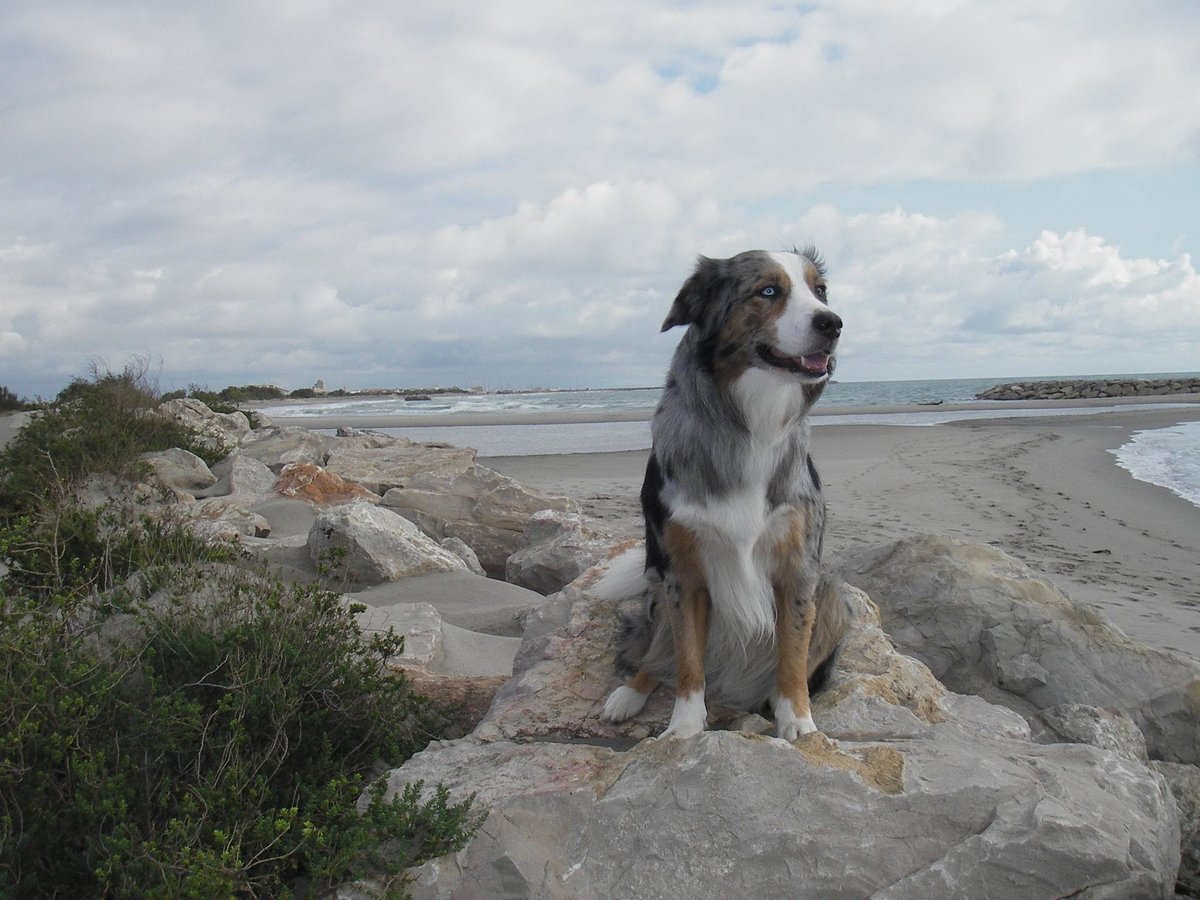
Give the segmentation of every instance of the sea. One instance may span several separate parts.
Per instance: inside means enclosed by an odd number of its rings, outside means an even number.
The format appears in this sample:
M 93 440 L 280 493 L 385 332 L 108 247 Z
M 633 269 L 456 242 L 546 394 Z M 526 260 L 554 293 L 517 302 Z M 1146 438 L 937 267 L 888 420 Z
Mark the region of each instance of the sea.
M 265 415 L 299 418 L 334 414 L 345 418 L 385 416 L 413 420 L 411 425 L 374 429 L 420 441 L 436 441 L 476 448 L 482 457 L 642 450 L 650 448 L 649 421 L 618 421 L 527 424 L 526 414 L 563 413 L 578 417 L 647 413 L 656 407 L 661 391 L 660 387 L 621 389 L 551 390 L 519 392 L 430 394 L 428 399 L 408 400 L 396 395 L 355 395 L 261 407 Z M 966 408 L 962 404 L 979 405 L 975 395 L 997 384 L 1026 380 L 1059 380 L 1012 377 L 979 379 L 842 382 L 831 383 L 810 420 L 814 426 L 876 424 L 920 427 L 967 419 L 1094 413 L 1097 407 L 1058 406 L 1052 409 L 1018 409 L 1002 401 L 987 402 L 984 409 Z M 1163 486 L 1200 507 L 1200 422 L 1184 422 L 1173 427 L 1136 432 L 1125 445 L 1113 451 L 1117 463 L 1137 479 Z M 1197 373 L 1132 374 L 1064 376 L 1060 380 L 1122 378 L 1196 377 Z M 515 420 L 511 424 L 455 425 L 453 419 L 484 416 L 501 421 L 508 414 Z M 897 412 L 884 407 L 924 406 L 929 408 Z M 421 420 L 436 416 L 439 424 L 421 424 Z

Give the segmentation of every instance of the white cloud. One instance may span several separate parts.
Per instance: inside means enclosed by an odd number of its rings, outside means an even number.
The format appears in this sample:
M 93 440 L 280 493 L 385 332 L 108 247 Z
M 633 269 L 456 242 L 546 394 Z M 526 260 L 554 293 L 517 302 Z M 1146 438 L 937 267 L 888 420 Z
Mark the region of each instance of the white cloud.
M 66 2 L 7 6 L 0 83 L 6 117 L 0 176 L 0 382 L 49 393 L 93 358 L 150 352 L 164 357 L 168 380 L 351 382 L 642 383 L 657 381 L 674 337 L 656 335 L 666 306 L 697 252 L 719 255 L 816 239 L 827 252 L 848 324 L 843 374 L 855 365 L 865 377 L 1093 369 L 1117 357 L 1136 370 L 1190 357 L 1180 348 L 1196 341 L 1196 278 L 1188 229 L 1156 259 L 1126 255 L 1089 221 L 1040 236 L 990 211 L 985 190 L 933 210 L 887 200 L 890 184 L 926 184 L 947 195 L 962 181 L 995 185 L 1097 171 L 1144 171 L 1195 159 L 1200 148 L 1200 59 L 1192 47 L 1200 16 L 1193 4 L 936 0 L 855 0 L 801 5 L 654 2 L 487 4 L 360 4 L 352 10 L 321 2 L 167 7 L 133 0 L 101 5 Z M 863 193 L 865 215 L 813 201 L 828 184 Z

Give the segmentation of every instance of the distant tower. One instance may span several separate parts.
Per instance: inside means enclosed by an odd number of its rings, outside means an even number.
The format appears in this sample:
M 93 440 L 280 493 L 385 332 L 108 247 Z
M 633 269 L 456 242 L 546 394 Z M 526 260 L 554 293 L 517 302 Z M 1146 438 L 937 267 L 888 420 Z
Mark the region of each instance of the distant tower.
M 319 395 L 325 395 L 327 392 L 323 379 L 317 379 L 312 389 L 314 394 Z

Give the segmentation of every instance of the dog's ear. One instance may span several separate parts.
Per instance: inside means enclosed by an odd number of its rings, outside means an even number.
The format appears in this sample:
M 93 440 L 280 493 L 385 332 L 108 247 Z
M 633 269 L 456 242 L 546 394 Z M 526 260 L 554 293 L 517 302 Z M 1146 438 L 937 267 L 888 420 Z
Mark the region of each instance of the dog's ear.
M 693 274 L 686 280 L 674 300 L 671 308 L 661 328 L 662 332 L 681 325 L 699 324 L 705 310 L 710 304 L 720 278 L 720 261 L 700 256 Z

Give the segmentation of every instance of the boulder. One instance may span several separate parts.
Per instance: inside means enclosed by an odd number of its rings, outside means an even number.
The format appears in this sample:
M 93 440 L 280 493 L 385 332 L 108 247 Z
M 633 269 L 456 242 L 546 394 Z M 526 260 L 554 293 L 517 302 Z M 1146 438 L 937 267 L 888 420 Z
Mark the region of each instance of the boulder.
M 1164 780 L 1150 769 L 1105 749 L 1081 744 L 1035 744 L 1023 719 L 1008 709 L 946 691 L 923 664 L 897 653 L 881 630 L 873 604 L 859 590 L 841 589 L 856 621 L 827 690 L 815 698 L 814 714 L 821 731 L 790 743 L 750 731 L 710 730 L 692 739 L 639 740 L 663 727 L 670 716 L 670 692 L 658 690 L 641 716 L 615 727 L 598 721 L 604 698 L 617 681 L 612 668 L 619 603 L 591 593 L 599 567 L 551 598 L 532 616 L 512 680 L 499 692 L 482 724 L 462 740 L 434 744 L 388 776 L 392 794 L 413 782 L 444 783 L 456 801 L 473 794 L 487 821 L 463 851 L 414 869 L 414 897 L 710 897 L 745 896 L 921 898 L 1170 897 L 1178 864 L 1178 811 Z M 758 729 L 767 723 L 742 711 L 714 711 L 709 724 Z
M 466 564 L 456 555 L 442 548 L 404 518 L 390 511 L 360 500 L 353 503 L 327 508 L 319 514 L 308 534 L 308 547 L 312 561 L 320 567 L 325 567 L 332 577 L 340 577 L 352 584 L 369 585 L 432 572 L 466 571 Z
M 298 462 L 324 466 L 333 438 L 308 429 L 295 427 L 271 427 L 253 432 L 240 443 L 241 453 L 265 463 L 273 472 L 279 473 L 286 464 Z
M 163 451 L 142 454 L 141 458 L 151 469 L 155 480 L 170 490 L 193 495 L 217 483 L 217 477 L 202 459 L 191 452 L 178 448 L 174 448 Z
M 842 577 L 865 590 L 879 603 L 884 627 L 902 651 L 922 660 L 952 690 L 977 693 L 1027 714 L 1069 702 L 1123 710 L 1140 726 L 1152 758 L 1191 763 L 1200 762 L 1200 664 L 1133 640 L 998 549 L 927 534 L 866 550 L 848 558 L 842 568 Z
M 343 504 L 359 500 L 375 503 L 379 502 L 379 496 L 360 485 L 349 482 L 311 462 L 292 462 L 284 465 L 273 485 L 274 491 L 284 497 L 301 500 L 319 506 Z
M 439 542 L 442 547 L 458 556 L 467 566 L 468 570 L 479 576 L 486 576 L 486 572 L 480 562 L 477 555 L 472 548 L 459 538 L 453 537 L 446 537 Z
M 592 528 L 579 513 L 551 509 L 535 512 L 528 520 L 520 547 L 506 560 L 506 580 L 545 594 L 557 592 L 577 578 L 590 567 L 606 557 L 614 542 L 612 533 Z
M 381 495 L 393 488 L 403 487 L 416 475 L 422 473 L 447 474 L 451 475 L 464 472 L 473 466 L 476 454 L 474 449 L 421 444 L 402 439 L 395 439 L 394 443 L 379 447 L 362 445 L 357 442 L 335 441 L 324 467 L 330 472 Z
M 218 451 L 235 447 L 251 433 L 250 421 L 243 412 L 216 413 L 201 401 L 191 398 L 180 398 L 163 402 L 154 410 L 154 414 L 176 422 L 193 432 L 200 443 L 207 448 Z
M 441 468 L 414 473 L 404 486 L 390 489 L 384 494 L 383 504 L 417 523 L 425 532 L 439 538 L 454 537 L 463 541 L 473 549 L 487 573 L 505 577 L 507 560 L 520 546 L 527 522 L 537 511 L 549 509 L 567 512 L 579 512 L 578 504 L 569 498 L 544 494 L 483 466 L 473 464 L 460 470 Z
M 1200 896 L 1200 768 L 1193 765 L 1155 761 L 1153 766 L 1167 781 L 1180 809 L 1181 821 L 1181 862 L 1176 889 L 1179 896 L 1194 898 Z
M 1128 759 L 1147 765 L 1149 760 L 1144 737 L 1134 721 L 1126 714 L 1117 710 L 1107 710 L 1083 704 L 1063 704 L 1040 711 L 1030 719 L 1031 734 L 1036 742 L 1043 743 L 1083 743 L 1111 750 Z
M 218 479 L 213 485 L 195 493 L 199 497 L 212 497 L 233 495 L 259 496 L 271 491 L 277 477 L 264 463 L 252 457 L 236 451 L 214 466 L 211 473 Z
M 246 498 L 233 496 L 200 499 L 185 508 L 188 527 L 194 532 L 207 538 L 219 540 L 233 540 L 243 536 L 262 538 L 270 536 L 271 527 L 266 518 L 249 508 Z

